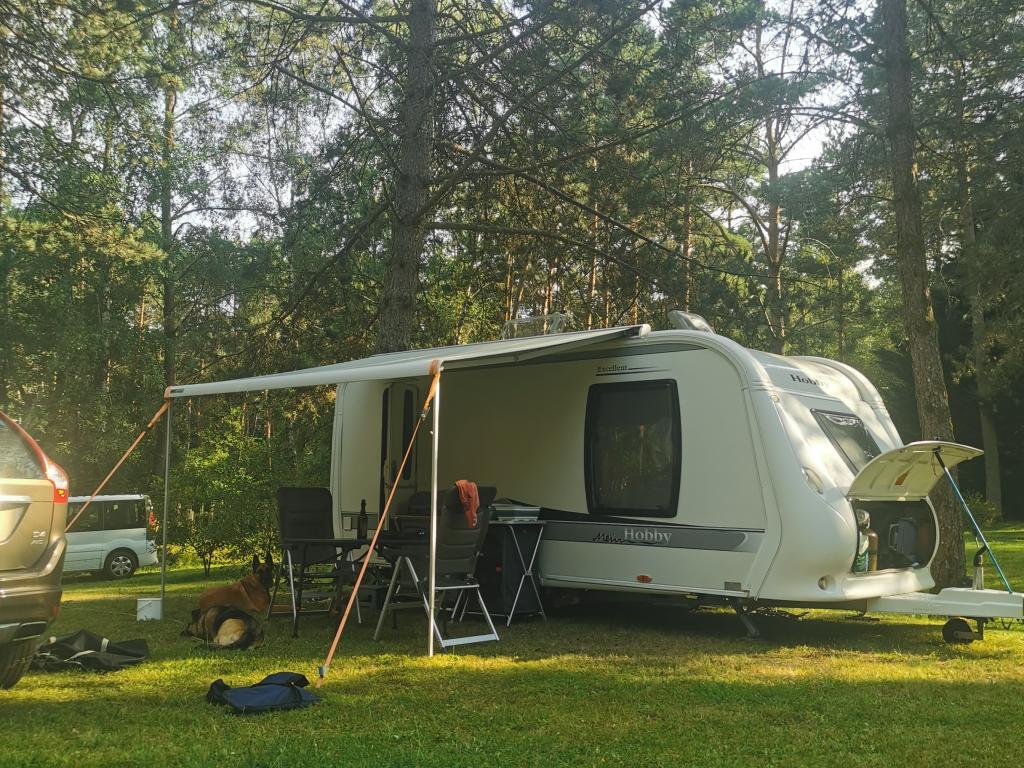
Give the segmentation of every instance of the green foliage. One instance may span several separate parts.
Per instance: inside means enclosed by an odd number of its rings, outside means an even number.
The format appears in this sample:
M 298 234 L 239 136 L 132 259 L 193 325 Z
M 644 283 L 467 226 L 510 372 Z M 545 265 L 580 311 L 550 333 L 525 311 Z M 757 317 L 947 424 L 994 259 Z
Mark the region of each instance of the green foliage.
M 998 524 L 1002 522 L 1002 511 L 994 504 L 986 500 L 982 494 L 975 492 L 965 494 L 965 499 L 978 525 L 985 529 Z M 964 530 L 969 532 L 974 530 L 964 515 Z

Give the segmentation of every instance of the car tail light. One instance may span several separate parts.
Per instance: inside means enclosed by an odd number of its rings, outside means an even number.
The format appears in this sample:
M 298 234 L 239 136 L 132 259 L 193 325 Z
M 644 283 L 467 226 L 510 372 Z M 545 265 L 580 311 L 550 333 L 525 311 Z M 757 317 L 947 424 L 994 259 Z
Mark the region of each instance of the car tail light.
M 46 464 L 46 475 L 52 484 L 54 490 L 53 499 L 54 503 L 67 503 L 69 496 L 69 479 L 67 473 L 57 464 L 47 459 Z
M 35 455 L 39 466 L 44 470 L 45 477 L 50 481 L 53 487 L 53 503 L 67 503 L 69 496 L 69 479 L 67 473 L 58 465 L 50 460 L 35 440 L 16 422 L 5 414 L 0 411 L 0 419 L 16 432 L 19 436 Z

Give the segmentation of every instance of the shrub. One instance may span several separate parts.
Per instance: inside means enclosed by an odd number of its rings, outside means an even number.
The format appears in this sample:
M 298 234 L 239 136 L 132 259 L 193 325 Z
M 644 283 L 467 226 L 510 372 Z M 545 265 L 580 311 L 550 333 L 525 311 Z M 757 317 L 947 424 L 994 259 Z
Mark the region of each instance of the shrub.
M 983 529 L 991 527 L 1002 521 L 1002 514 L 998 507 L 987 500 L 982 494 L 975 492 L 965 494 L 965 499 L 978 525 Z M 963 523 L 965 532 L 971 530 L 970 523 L 965 514 Z

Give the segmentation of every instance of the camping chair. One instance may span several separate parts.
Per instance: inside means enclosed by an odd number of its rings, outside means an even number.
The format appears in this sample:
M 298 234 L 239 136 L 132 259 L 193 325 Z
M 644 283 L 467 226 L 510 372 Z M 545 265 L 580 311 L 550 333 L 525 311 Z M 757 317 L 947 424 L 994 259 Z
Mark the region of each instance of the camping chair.
M 428 515 L 416 514 L 400 516 L 397 520 L 400 526 L 400 538 L 392 545 L 383 541 L 383 556 L 395 565 L 373 639 L 378 639 L 386 617 L 403 608 L 422 608 L 428 615 L 435 637 L 442 649 L 460 645 L 499 639 L 474 575 L 477 560 L 486 536 L 490 515 L 489 506 L 497 493 L 494 487 L 479 487 L 480 505 L 475 529 L 469 527 L 457 489 L 453 488 L 439 493 L 435 573 L 437 593 L 440 601 L 435 607 L 444 618 L 448 596 L 453 595 L 457 598 L 450 610 L 454 613 L 464 598 L 468 604 L 469 595 L 475 596 L 480 612 L 490 629 L 487 633 L 461 637 L 447 637 L 447 619 L 443 628 L 438 625 L 437 616 L 430 616 L 429 601 L 429 543 L 426 533 L 429 528 L 429 492 L 426 496 Z M 409 511 L 415 513 L 423 510 L 422 494 L 417 494 L 410 500 Z
M 276 597 L 283 580 L 289 589 L 291 614 L 293 622 L 293 637 L 297 637 L 299 617 L 306 603 L 326 604 L 322 608 L 309 612 L 318 613 L 329 612 L 342 587 L 354 580 L 355 564 L 350 558 L 351 551 L 347 549 L 340 553 L 334 531 L 331 493 L 327 489 L 310 487 L 280 487 L 276 493 L 281 549 L 281 563 L 268 610 L 268 617 L 272 615 Z M 357 619 L 361 624 L 361 611 L 356 600 Z M 309 543 L 309 540 L 324 539 L 324 544 Z

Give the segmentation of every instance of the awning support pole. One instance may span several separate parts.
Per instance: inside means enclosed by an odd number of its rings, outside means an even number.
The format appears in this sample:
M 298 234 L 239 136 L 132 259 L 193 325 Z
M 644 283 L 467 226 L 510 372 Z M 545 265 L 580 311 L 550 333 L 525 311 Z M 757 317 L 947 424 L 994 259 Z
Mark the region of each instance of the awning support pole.
M 961 492 L 954 478 L 942 458 L 940 450 L 937 446 L 934 450 L 934 455 L 948 482 L 970 521 L 975 535 L 983 547 L 978 553 L 987 552 L 995 567 L 1006 590 L 1012 595 L 1013 591 L 996 557 Z
M 161 537 L 162 541 L 160 602 L 161 618 L 163 618 L 165 591 L 166 593 L 166 573 L 168 554 L 167 548 L 170 478 L 169 472 L 171 459 L 172 433 L 172 413 L 171 400 L 167 400 L 167 406 L 165 426 L 165 457 L 164 480 L 164 496 L 161 523 Z
M 434 651 L 436 564 L 437 531 L 438 513 L 438 458 L 441 387 L 440 378 L 438 378 L 433 405 L 432 454 L 431 475 L 431 511 L 429 557 L 429 572 L 428 585 L 429 591 L 428 642 L 428 657 L 433 657 Z

